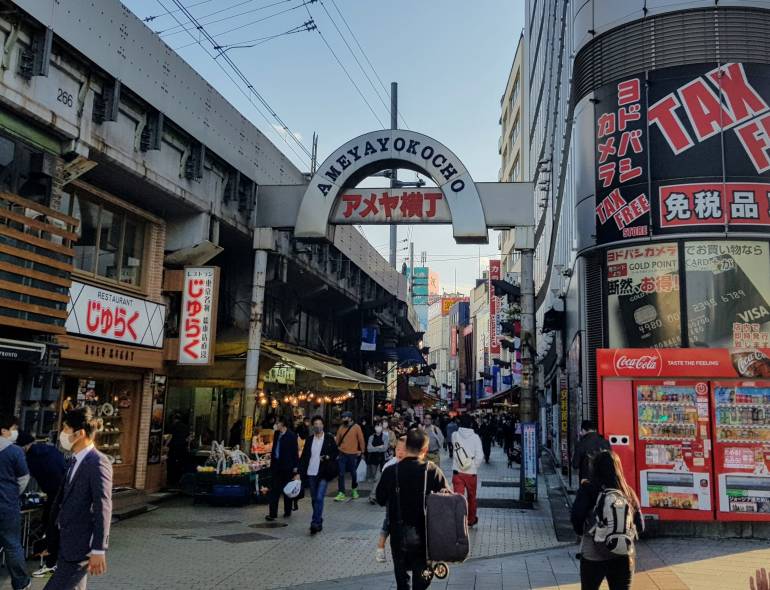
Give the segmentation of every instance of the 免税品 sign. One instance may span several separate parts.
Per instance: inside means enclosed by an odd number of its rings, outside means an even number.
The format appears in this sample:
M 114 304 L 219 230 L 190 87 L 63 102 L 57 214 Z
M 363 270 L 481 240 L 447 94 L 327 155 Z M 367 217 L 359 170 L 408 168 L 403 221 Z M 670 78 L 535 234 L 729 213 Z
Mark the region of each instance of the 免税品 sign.
M 210 364 L 214 359 L 214 345 L 216 330 L 215 326 L 216 310 L 216 298 L 218 290 L 218 267 L 186 267 L 184 272 L 182 304 L 179 333 L 179 355 L 178 364 Z
M 78 282 L 73 280 L 70 288 L 65 327 L 68 333 L 150 347 L 162 348 L 164 332 L 165 306 L 140 298 Z

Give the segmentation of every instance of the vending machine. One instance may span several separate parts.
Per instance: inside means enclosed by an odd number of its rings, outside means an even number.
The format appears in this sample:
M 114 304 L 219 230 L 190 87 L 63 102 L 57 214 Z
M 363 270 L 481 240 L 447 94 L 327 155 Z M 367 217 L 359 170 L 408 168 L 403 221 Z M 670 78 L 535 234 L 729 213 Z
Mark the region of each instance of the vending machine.
M 712 401 L 715 437 L 714 442 L 714 470 L 717 481 L 717 520 L 770 520 L 770 381 L 712 381 Z
M 666 380 L 662 381 L 633 381 L 636 424 L 636 463 L 640 501 L 644 512 L 670 520 L 713 520 L 712 463 L 708 381 Z

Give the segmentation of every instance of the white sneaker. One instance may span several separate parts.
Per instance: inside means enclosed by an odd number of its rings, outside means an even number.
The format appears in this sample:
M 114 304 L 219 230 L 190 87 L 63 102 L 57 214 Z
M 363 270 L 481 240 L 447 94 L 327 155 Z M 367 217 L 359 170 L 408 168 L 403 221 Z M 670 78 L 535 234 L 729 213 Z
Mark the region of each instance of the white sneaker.
M 379 546 L 376 550 L 376 561 L 380 563 L 384 563 L 386 562 L 385 549 L 383 548 L 379 548 Z
M 56 566 L 50 567 L 43 565 L 42 567 L 31 574 L 31 576 L 36 578 L 41 577 L 53 575 L 56 570 Z

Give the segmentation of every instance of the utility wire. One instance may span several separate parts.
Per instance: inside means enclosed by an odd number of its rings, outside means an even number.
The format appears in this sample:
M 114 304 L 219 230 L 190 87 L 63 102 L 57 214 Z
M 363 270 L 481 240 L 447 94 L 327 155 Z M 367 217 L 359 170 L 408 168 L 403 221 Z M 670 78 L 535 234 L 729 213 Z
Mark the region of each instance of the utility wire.
M 179 9 L 175 9 L 177 10 L 166 11 L 160 14 L 150 16 L 143 18 L 143 22 L 150 22 L 156 19 L 164 16 L 171 15 L 174 13 L 179 12 Z M 202 0 L 198 2 L 188 5 L 188 8 L 190 8 L 203 4 L 211 2 L 213 0 Z
M 324 43 L 327 47 L 345 74 L 373 115 L 378 122 L 382 129 L 386 127 L 362 92 L 359 87 L 353 79 L 347 69 L 336 54 L 319 27 L 316 28 L 316 29 Z M 304 5 L 311 19 L 314 18 L 307 4 Z
M 295 155 L 302 164 L 307 164 L 305 158 L 290 144 L 286 135 L 279 133 L 271 123 L 267 116 L 257 103 L 255 103 L 251 95 L 248 94 L 233 77 L 231 73 L 227 71 L 221 63 L 215 59 L 215 56 L 208 51 L 200 41 L 196 41 L 204 51 L 218 66 L 223 72 L 254 107 L 265 120 L 268 125 L 284 142 Z M 181 24 L 177 17 L 168 10 L 161 0 L 156 0 L 160 6 L 178 22 Z M 292 132 L 291 137 L 298 145 L 303 146 Z M 173 0 L 175 4 L 183 10 L 185 9 L 178 0 Z M 189 36 L 194 39 L 192 33 L 188 32 Z M 302 150 L 307 153 L 306 149 Z
M 236 49 L 254 48 L 276 38 L 293 34 L 314 30 L 316 26 L 312 20 L 306 22 L 302 25 L 297 26 L 282 33 L 269 36 L 227 45 L 216 46 L 213 48 L 219 52 L 215 59 L 219 57 L 224 53 L 231 50 Z
M 361 53 L 377 79 L 384 91 L 386 96 L 390 96 L 390 91 L 385 85 L 361 44 L 357 36 L 349 25 L 347 20 L 338 6 L 335 0 L 330 0 L 343 22 Z M 400 111 L 399 111 L 398 115 L 405 127 L 409 130 L 409 126 Z
M 204 22 L 206 18 L 222 13 L 247 3 L 253 2 L 255 0 L 245 0 L 239 3 L 210 13 L 197 18 L 200 23 L 206 26 L 222 22 L 264 10 L 285 3 L 295 1 L 293 0 L 281 0 L 236 14 L 209 21 Z M 186 24 L 181 27 L 177 25 L 157 32 L 160 36 L 170 36 L 181 33 L 188 29 Z
M 362 73 L 363 73 L 373 90 L 387 112 L 390 107 L 382 97 L 380 91 L 374 84 L 371 78 L 364 68 L 360 61 L 345 37 L 331 14 L 326 7 L 323 0 L 320 0 L 320 4 L 324 11 L 353 57 Z M 387 97 L 388 93 L 386 92 L 385 96 Z
M 227 34 L 253 25 L 262 22 L 303 7 L 307 4 L 316 2 L 318 0 L 306 0 L 296 6 L 285 9 L 256 20 L 227 29 L 216 34 L 220 36 Z M 201 30 L 197 27 L 201 27 L 205 26 L 200 24 L 190 29 L 185 29 L 185 31 L 189 33 L 194 30 Z M 174 48 L 177 50 L 188 47 L 197 43 L 190 43 Z

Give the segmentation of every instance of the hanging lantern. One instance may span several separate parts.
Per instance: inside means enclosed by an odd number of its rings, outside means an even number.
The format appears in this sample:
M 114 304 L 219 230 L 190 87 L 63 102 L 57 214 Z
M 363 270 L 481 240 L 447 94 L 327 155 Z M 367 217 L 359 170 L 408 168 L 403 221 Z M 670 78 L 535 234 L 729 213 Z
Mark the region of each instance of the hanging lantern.
M 265 405 L 267 405 L 267 399 L 265 397 L 261 397 L 259 403 L 264 406 Z

